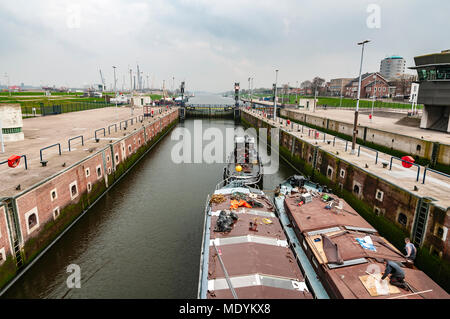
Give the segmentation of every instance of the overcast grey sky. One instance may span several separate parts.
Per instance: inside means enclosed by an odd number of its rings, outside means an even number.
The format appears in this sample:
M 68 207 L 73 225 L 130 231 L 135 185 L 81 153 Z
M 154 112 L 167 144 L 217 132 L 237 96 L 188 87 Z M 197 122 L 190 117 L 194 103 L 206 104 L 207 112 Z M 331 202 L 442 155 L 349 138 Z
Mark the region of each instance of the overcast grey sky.
M 275 80 L 275 68 L 279 69 L 279 83 L 295 83 L 317 76 L 327 78 L 358 76 L 361 49 L 356 43 L 367 38 L 373 41 L 366 46 L 363 71 L 378 71 L 381 58 L 394 54 L 404 56 L 408 66 L 414 65 L 413 56 L 449 49 L 450 1 L 446 0 L 302 0 L 109 0 L 64 1 L 0 0 L 0 83 L 5 84 L 5 72 L 9 74 L 11 84 L 22 83 L 36 85 L 77 86 L 100 83 L 99 68 L 103 70 L 108 87 L 113 81 L 112 64 L 117 66 L 118 88 L 122 87 L 123 75 L 125 75 L 125 87 L 129 87 L 129 66 L 135 67 L 138 62 L 146 77 L 148 73 L 155 87 L 161 87 L 162 79 L 170 89 L 173 75 L 176 82 L 186 80 L 187 89 L 215 92 L 231 90 L 235 81 L 241 82 L 241 87 L 248 88 L 248 76 L 253 76 L 255 87 L 270 87 Z M 372 3 L 380 7 L 380 20 L 373 20 L 377 12 L 367 10 Z M 376 24 L 367 25 L 367 19 Z

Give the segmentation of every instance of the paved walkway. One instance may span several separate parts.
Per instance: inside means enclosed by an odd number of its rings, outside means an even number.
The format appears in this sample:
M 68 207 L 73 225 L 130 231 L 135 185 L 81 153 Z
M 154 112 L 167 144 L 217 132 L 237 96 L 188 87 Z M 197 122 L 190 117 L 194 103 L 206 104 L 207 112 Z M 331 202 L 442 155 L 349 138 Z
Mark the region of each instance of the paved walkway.
M 113 141 L 118 139 L 142 126 L 135 118 L 143 114 L 142 108 L 135 108 L 133 114 L 133 126 L 128 120 L 128 127 L 126 131 L 120 129 L 120 122 L 132 118 L 130 108 L 126 107 L 96 109 L 28 119 L 23 120 L 23 131 L 26 138 L 22 141 L 5 143 L 5 153 L 0 153 L 0 163 L 6 160 L 12 155 L 27 155 L 28 170 L 25 170 L 23 157 L 19 166 L 11 169 L 7 164 L 0 165 L 0 174 L 1 178 L 0 189 L 0 197 L 12 195 L 21 191 L 15 189 L 17 185 L 23 190 L 63 169 L 63 163 L 67 167 L 79 161 Z M 40 149 L 60 142 L 62 155 L 59 157 L 58 146 L 43 151 L 43 158 L 49 162 L 45 168 L 40 165 Z M 68 149 L 68 139 L 80 135 L 84 136 L 84 145 L 81 145 L 81 138 L 71 141 L 71 153 Z M 104 127 L 107 135 L 103 137 L 103 131 L 98 131 L 97 136 L 100 142 L 96 143 L 94 136 L 94 130 Z M 164 113 L 153 118 L 145 118 L 144 124 L 150 123 L 165 114 L 166 110 L 160 109 Z M 108 133 L 108 126 L 117 123 L 117 133 L 113 125 L 110 129 L 111 134 Z M 158 113 L 160 108 L 155 106 L 154 113 Z M 122 123 L 122 128 L 126 125 Z
M 436 200 L 435 204 L 445 209 L 450 208 L 450 178 L 427 170 L 425 184 L 422 184 L 425 167 L 420 166 L 419 179 L 417 182 L 417 176 L 418 166 L 413 166 L 410 168 L 404 168 L 399 160 L 393 160 L 392 169 L 389 169 L 390 160 L 392 156 L 384 153 L 378 152 L 378 160 L 375 164 L 377 152 L 366 148 L 362 146 L 358 157 L 358 144 L 356 144 L 356 155 L 351 155 L 351 143 L 338 138 L 335 139 L 333 135 L 327 134 L 320 132 L 318 136 L 315 135 L 316 130 L 291 122 L 291 125 L 287 125 L 287 121 L 280 118 L 275 122 L 262 116 L 262 111 L 253 110 L 242 110 L 264 120 L 274 126 L 275 125 L 288 131 L 296 137 L 309 143 L 317 145 L 321 148 L 350 163 L 404 189 L 423 197 L 431 197 Z M 383 162 L 388 164 L 385 169 L 382 164 Z M 414 191 L 415 185 L 419 191 Z
M 394 113 L 375 111 L 372 120 L 369 117 L 369 110 L 364 110 L 359 113 L 358 119 L 359 125 L 365 126 L 385 131 L 418 138 L 450 145 L 450 134 L 443 132 L 429 130 L 403 125 L 396 124 L 397 120 L 406 116 L 398 113 Z M 354 114 L 354 110 L 336 110 L 329 107 L 327 110 L 319 109 L 315 111 L 316 112 L 297 109 L 287 109 L 291 111 L 319 117 L 326 119 L 336 120 L 353 125 Z

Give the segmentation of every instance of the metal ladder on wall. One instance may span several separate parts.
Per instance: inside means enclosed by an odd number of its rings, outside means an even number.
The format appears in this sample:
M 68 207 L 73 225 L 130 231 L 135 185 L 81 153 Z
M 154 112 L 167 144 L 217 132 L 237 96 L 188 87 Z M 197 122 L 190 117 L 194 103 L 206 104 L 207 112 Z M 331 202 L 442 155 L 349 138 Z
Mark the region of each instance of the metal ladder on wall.
M 16 262 L 17 268 L 20 269 L 23 267 L 23 261 L 20 246 L 19 236 L 20 232 L 18 221 L 16 219 L 14 212 L 13 204 L 11 200 L 6 201 L 7 204 L 8 218 L 10 228 L 12 247 L 13 245 L 13 252 Z
M 429 206 L 429 202 L 423 199 L 420 199 L 416 218 L 413 231 L 413 243 L 417 246 L 415 247 L 420 247 L 422 243 L 426 229 L 427 220 L 428 218 Z
M 434 142 L 432 146 L 432 152 L 431 156 L 430 165 L 432 168 L 436 166 L 438 156 L 440 145 L 438 142 Z
M 317 163 L 318 151 L 318 147 L 314 147 L 314 150 L 312 163 L 313 169 L 316 169 L 317 167 Z

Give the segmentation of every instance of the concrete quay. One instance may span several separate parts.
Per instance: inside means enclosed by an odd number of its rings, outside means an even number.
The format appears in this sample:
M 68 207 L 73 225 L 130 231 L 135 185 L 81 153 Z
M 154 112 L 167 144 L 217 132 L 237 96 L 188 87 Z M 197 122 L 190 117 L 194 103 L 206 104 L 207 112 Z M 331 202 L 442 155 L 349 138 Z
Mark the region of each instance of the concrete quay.
M 100 109 L 33 119 L 24 125 L 26 139 L 16 144 L 7 144 L 8 155 L 2 154 L 6 158 L 14 151 L 18 155 L 27 155 L 27 170 L 22 163 L 13 169 L 4 164 L 1 166 L 2 181 L 0 188 L 0 288 L 5 285 L 10 285 L 32 265 L 33 261 L 41 256 L 73 225 L 112 187 L 165 135 L 178 123 L 178 107 L 169 109 L 157 109 L 154 118 L 146 118 L 135 112 L 134 117 L 130 118 L 129 109 L 117 110 Z M 61 156 L 57 147 L 45 150 L 44 159 L 47 165 L 41 165 L 39 149 L 59 142 L 61 146 Z M 76 138 L 68 151 L 68 139 L 81 135 L 85 136 L 83 146 L 80 138 Z M 0 294 L 9 287 L 5 286 Z
M 23 157 L 18 167 L 12 169 L 5 164 L 0 165 L 0 173 L 2 177 L 2 183 L 0 183 L 0 198 L 14 195 L 36 183 L 81 160 L 112 142 L 117 140 L 139 128 L 165 115 L 158 112 L 164 112 L 164 108 L 154 107 L 155 118 L 143 118 L 142 111 L 134 110 L 132 118 L 129 108 L 123 107 L 116 108 L 110 108 L 96 109 L 50 116 L 24 119 L 23 131 L 25 136 L 25 140 L 5 143 L 5 153 L 0 153 L 0 162 L 6 161 L 11 155 L 26 155 L 28 169 L 25 169 L 25 162 Z M 61 150 L 60 156 L 57 146 L 42 151 L 43 160 L 49 161 L 44 168 L 40 162 L 40 149 L 60 142 Z M 69 151 L 68 139 L 83 135 L 84 146 L 80 137 L 71 141 L 71 150 Z M 97 130 L 98 143 L 95 139 L 95 130 Z M 21 189 L 16 189 L 19 184 Z M 130 123 L 133 118 L 133 124 Z
M 371 120 L 369 117 L 370 109 L 360 109 L 358 120 L 358 125 L 406 136 L 414 137 L 418 139 L 450 145 L 450 134 L 444 132 L 422 129 L 418 127 L 406 125 L 396 124 L 400 119 L 404 117 L 404 114 L 397 114 L 390 112 L 384 112 L 377 110 Z M 329 119 L 352 125 L 353 125 L 354 110 L 335 110 L 334 108 L 320 109 L 313 111 L 298 109 L 294 109 L 288 108 L 289 112 L 293 112 L 321 118 L 325 120 Z
M 378 152 L 378 157 L 377 164 L 375 164 L 376 152 L 362 146 L 358 155 L 358 149 L 360 145 L 356 143 L 356 155 L 351 155 L 351 143 L 329 134 L 324 133 L 303 125 L 295 123 L 287 124 L 287 120 L 279 117 L 276 121 L 263 117 L 262 112 L 253 110 L 249 111 L 245 110 L 253 115 L 271 124 L 285 130 L 296 137 L 309 143 L 316 145 L 325 150 L 348 162 L 384 179 L 409 191 L 413 191 L 417 194 L 423 197 L 431 197 L 436 199 L 435 203 L 446 209 L 450 207 L 450 196 L 447 195 L 450 191 L 450 178 L 428 171 L 426 175 L 425 183 L 422 184 L 425 167 L 419 165 L 420 169 L 419 179 L 417 182 L 417 166 L 406 168 L 402 166 L 400 161 L 394 159 L 391 170 L 388 166 L 383 168 L 383 163 L 390 163 L 391 155 L 380 152 Z M 414 191 L 415 186 L 418 190 Z

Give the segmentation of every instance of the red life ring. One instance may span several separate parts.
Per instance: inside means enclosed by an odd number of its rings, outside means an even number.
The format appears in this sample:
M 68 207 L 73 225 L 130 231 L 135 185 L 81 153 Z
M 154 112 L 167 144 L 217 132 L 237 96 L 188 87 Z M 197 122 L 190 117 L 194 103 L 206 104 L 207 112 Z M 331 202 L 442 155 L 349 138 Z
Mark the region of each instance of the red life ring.
M 14 168 L 18 166 L 20 162 L 20 158 L 22 157 L 16 155 L 12 155 L 12 156 L 8 158 L 8 166 L 12 168 Z
M 402 162 L 402 166 L 406 168 L 410 168 L 415 161 L 413 157 L 409 156 L 404 156 L 400 159 L 404 160 Z M 405 162 L 406 161 L 408 162 Z

